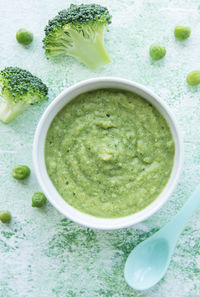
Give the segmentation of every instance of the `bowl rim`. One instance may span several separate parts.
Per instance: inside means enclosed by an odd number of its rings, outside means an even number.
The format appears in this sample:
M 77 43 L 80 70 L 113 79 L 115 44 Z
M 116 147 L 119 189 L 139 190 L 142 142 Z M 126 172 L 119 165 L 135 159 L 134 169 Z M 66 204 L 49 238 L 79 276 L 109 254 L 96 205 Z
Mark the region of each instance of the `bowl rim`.
M 177 184 L 183 165 L 183 138 L 174 116 L 167 105 L 153 92 L 146 87 L 138 83 L 125 79 L 117 77 L 101 77 L 89 79 L 79 82 L 68 88 L 63 90 L 49 105 L 41 117 L 37 126 L 35 133 L 33 145 L 33 161 L 35 173 L 40 186 L 50 203 L 62 214 L 69 219 L 79 224 L 93 229 L 110 230 L 129 227 L 145 220 L 151 216 L 159 210 L 169 198 Z M 44 159 L 44 144 L 46 137 L 46 133 L 52 121 L 56 115 L 63 107 L 80 94 L 97 89 L 110 88 L 113 83 L 121 86 L 119 87 L 113 87 L 124 90 L 132 89 L 132 92 L 140 95 L 153 104 L 156 109 L 161 113 L 169 125 L 175 144 L 175 152 L 173 168 L 169 179 L 162 191 L 154 201 L 142 210 L 134 214 L 118 218 L 99 218 L 81 212 L 68 204 L 59 194 L 48 176 Z M 107 85 L 103 87 L 95 87 L 93 86 L 103 84 Z M 71 99 L 65 99 L 75 92 L 74 96 L 71 95 Z M 41 152 L 41 147 L 43 147 L 43 152 Z M 59 103 L 62 106 L 58 108 Z M 57 107 L 58 111 L 56 113 L 55 111 Z M 53 196 L 57 196 L 54 200 Z

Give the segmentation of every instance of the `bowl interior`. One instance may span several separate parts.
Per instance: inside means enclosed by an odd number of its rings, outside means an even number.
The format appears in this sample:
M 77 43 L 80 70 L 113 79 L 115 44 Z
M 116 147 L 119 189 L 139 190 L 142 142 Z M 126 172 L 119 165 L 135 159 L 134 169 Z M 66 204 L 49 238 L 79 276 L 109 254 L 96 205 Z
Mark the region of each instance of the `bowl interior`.
M 183 162 L 183 145 L 181 136 L 174 118 L 169 109 L 159 98 L 145 87 L 129 81 L 117 78 L 97 78 L 84 81 L 73 86 L 65 90 L 48 106 L 41 119 L 36 130 L 33 147 L 33 155 L 35 171 L 38 181 L 43 191 L 51 203 L 59 211 L 65 216 L 78 223 L 92 228 L 103 229 L 114 229 L 131 226 L 148 218 L 160 208 L 166 201 L 172 192 L 178 180 Z M 166 120 L 170 128 L 175 144 L 175 153 L 174 164 L 168 183 L 158 197 L 149 205 L 143 210 L 132 215 L 120 218 L 109 219 L 99 218 L 83 213 L 70 206 L 59 194 L 52 183 L 47 173 L 44 156 L 44 148 L 47 131 L 52 121 L 58 112 L 71 100 L 80 94 L 86 92 L 103 88 L 112 88 L 126 90 L 136 93 L 144 98 L 152 104 L 163 116 Z

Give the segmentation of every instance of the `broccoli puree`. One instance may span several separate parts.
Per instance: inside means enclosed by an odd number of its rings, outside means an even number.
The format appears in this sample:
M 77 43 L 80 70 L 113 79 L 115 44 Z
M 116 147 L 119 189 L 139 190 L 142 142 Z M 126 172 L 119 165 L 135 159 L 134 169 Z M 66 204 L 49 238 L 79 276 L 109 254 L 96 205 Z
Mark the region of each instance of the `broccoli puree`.
M 59 193 L 65 201 L 75 208 L 85 213 L 98 217 L 113 218 L 126 216 L 137 212 L 145 208 L 161 193 L 169 178 L 173 165 L 175 148 L 173 139 L 168 124 L 159 112 L 143 98 L 131 92 L 111 89 L 101 89 L 81 94 L 64 107 L 56 116 L 52 122 L 47 134 L 45 148 L 46 167 L 50 178 Z

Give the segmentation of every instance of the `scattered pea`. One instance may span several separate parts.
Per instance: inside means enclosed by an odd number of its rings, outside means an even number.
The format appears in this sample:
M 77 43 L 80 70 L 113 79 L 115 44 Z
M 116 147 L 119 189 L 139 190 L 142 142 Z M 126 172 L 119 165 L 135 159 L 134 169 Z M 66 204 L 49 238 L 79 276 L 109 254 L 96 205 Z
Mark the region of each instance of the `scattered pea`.
M 11 215 L 9 211 L 7 210 L 2 210 L 4 211 L 0 211 L 0 220 L 1 222 L 6 224 L 7 222 L 7 224 L 10 223 L 11 219 Z
M 25 165 L 19 165 L 15 167 L 14 167 L 12 171 L 12 176 L 16 179 L 21 180 L 26 178 L 30 175 L 30 171 L 29 167 L 28 167 Z
M 165 47 L 155 44 L 152 44 L 150 47 L 149 53 L 152 59 L 157 60 L 161 59 L 166 55 L 166 51 Z
M 45 205 L 46 204 L 46 200 L 47 200 L 44 194 L 40 192 L 37 192 L 33 195 L 32 200 L 32 207 L 37 207 L 39 208 Z
M 195 70 L 191 72 L 187 75 L 187 80 L 188 84 L 190 84 L 192 86 L 196 86 L 194 85 L 200 84 L 200 70 Z
M 174 30 L 174 34 L 176 39 L 181 40 L 186 40 L 188 37 L 189 39 L 189 37 L 191 33 L 191 29 L 189 27 L 183 26 L 176 26 Z
M 21 44 L 26 45 L 30 44 L 33 40 L 33 36 L 32 32 L 29 31 L 23 28 L 19 29 L 16 33 L 16 37 L 17 41 Z

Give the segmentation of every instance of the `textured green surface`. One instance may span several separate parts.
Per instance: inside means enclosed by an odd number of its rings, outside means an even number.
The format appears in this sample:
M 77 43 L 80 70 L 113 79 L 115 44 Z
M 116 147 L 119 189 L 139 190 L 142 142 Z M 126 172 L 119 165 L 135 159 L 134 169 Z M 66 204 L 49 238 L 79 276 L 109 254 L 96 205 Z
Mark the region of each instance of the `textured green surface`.
M 123 267 L 127 256 L 133 247 L 167 222 L 182 206 L 200 180 L 200 87 L 189 87 L 186 82 L 187 73 L 200 67 L 199 48 L 200 20 L 200 5 L 198 0 L 157 0 L 149 1 L 135 0 L 97 1 L 108 6 L 113 15 L 113 23 L 105 37 L 105 44 L 114 62 L 94 73 L 71 58 L 58 58 L 46 61 L 42 48 L 43 28 L 52 16 L 71 2 L 63 0 L 52 1 L 48 0 L 1 0 L 0 5 L 0 67 L 14 65 L 25 68 L 43 79 L 50 87 L 50 101 L 30 109 L 9 125 L 0 124 L 0 208 L 9 209 L 14 217 L 10 226 L 0 225 L 0 297 L 139 297 L 200 297 L 200 232 L 199 211 L 191 220 L 180 239 L 167 274 L 157 286 L 145 292 L 135 292 L 126 285 L 123 276 Z M 11 171 L 16 164 L 26 164 L 33 169 L 31 152 L 34 132 L 39 119 L 48 104 L 64 88 L 84 79 L 104 75 L 118 76 L 134 80 L 147 86 L 158 94 L 172 109 L 184 133 L 185 145 L 185 163 L 178 187 L 164 207 L 150 219 L 134 228 L 106 232 L 89 230 L 68 221 L 49 204 L 43 209 L 35 209 L 30 206 L 33 193 L 40 190 L 33 171 L 28 179 L 20 182 L 12 178 Z M 22 26 L 34 32 L 34 42 L 26 49 L 15 41 L 15 33 Z M 157 62 L 152 62 L 149 57 L 149 46 L 154 42 L 161 44 L 167 48 L 166 58 Z M 175 25 L 187 25 L 191 27 L 192 33 L 190 38 L 184 42 L 175 41 L 173 33 Z
M 124 217 L 140 211 L 154 201 L 162 191 L 169 179 L 173 166 L 175 149 L 173 137 L 166 121 L 156 109 L 141 97 L 130 92 L 104 89 L 81 94 L 64 107 L 55 118 L 50 127 L 47 134 L 45 148 L 45 155 L 47 171 L 51 180 L 64 200 L 77 209 L 83 212 L 97 217 L 110 218 Z

